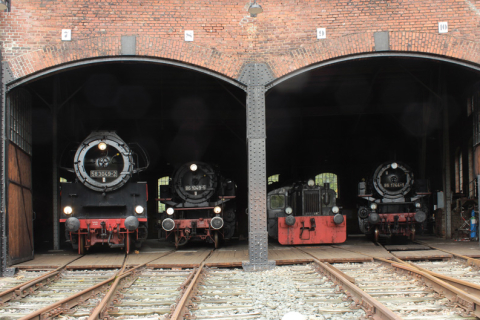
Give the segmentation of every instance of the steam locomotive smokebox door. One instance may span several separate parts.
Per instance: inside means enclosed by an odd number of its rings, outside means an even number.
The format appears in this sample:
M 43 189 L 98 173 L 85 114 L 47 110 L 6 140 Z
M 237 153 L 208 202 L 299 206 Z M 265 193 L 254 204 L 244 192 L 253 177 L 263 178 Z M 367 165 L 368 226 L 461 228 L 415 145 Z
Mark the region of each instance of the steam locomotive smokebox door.
M 333 220 L 334 216 L 329 216 L 295 216 L 296 221 L 294 225 L 290 226 L 286 224 L 285 217 L 278 217 L 278 240 L 280 244 L 285 245 L 312 244 L 333 243 L 343 243 L 346 239 L 346 216 L 341 224 L 336 225 Z

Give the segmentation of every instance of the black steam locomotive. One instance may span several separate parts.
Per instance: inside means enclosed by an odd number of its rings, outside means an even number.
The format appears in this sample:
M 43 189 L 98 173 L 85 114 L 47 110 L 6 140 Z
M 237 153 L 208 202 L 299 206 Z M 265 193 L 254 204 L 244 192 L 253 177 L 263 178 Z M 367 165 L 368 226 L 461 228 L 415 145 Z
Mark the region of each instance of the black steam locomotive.
M 306 183 L 300 182 L 270 191 L 267 198 L 268 232 L 269 236 L 278 240 L 280 244 L 287 245 L 333 243 L 343 243 L 346 239 L 346 220 L 344 215 L 342 215 L 341 210 L 336 204 L 336 192 L 326 183 L 322 186 L 316 185 L 313 178 Z
M 360 182 L 358 188 L 358 196 L 366 200 L 368 205 L 359 207 L 358 214 L 359 225 L 361 232 L 374 237 L 375 241 L 378 241 L 380 235 L 409 237 L 413 240 L 415 236 L 416 226 L 425 222 L 428 214 L 428 208 L 426 198 L 430 193 L 428 180 L 422 179 L 414 180 L 414 175 L 410 168 L 404 163 L 391 161 L 381 164 L 375 171 L 371 180 L 364 182 Z
M 170 184 L 166 186 L 161 186 L 160 192 L 161 198 L 157 199 L 166 205 L 166 211 L 161 220 L 161 226 L 166 233 L 166 237 L 175 241 L 175 247 L 184 245 L 191 240 L 201 240 L 213 242 L 217 248 L 222 239 L 229 239 L 234 235 L 236 222 L 235 218 L 236 210 L 234 201 L 236 188 L 234 181 L 223 177 L 218 171 L 208 164 L 200 162 L 189 162 L 177 168 L 173 175 Z
M 66 237 L 79 254 L 83 254 L 85 250 L 97 243 L 107 244 L 111 247 L 125 248 L 126 252 L 130 252 L 132 244 L 139 248 L 143 240 L 147 239 L 147 184 L 143 182 L 131 182 L 132 175 L 148 168 L 148 158 L 143 150 L 138 154 L 113 131 L 97 131 L 91 133 L 78 147 L 74 156 L 72 169 L 66 168 L 69 172 L 76 172 L 76 181 L 68 183 L 61 183 L 61 211 L 60 222 L 65 223 Z M 139 168 L 140 156 L 146 166 Z

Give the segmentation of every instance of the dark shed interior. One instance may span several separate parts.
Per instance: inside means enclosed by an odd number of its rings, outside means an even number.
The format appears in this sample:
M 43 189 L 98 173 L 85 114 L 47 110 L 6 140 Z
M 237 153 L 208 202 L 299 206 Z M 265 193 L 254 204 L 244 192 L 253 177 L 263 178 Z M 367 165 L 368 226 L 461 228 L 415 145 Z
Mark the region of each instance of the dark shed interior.
M 305 180 L 323 172 L 335 173 L 338 177 L 339 202 L 348 214 L 348 234 L 358 233 L 356 217 L 358 182 L 370 175 L 379 163 L 390 160 L 403 161 L 410 165 L 417 176 L 429 178 L 432 191 L 443 190 L 442 166 L 443 138 L 442 97 L 447 97 L 450 134 L 450 147 L 452 162 L 456 148 L 471 148 L 472 120 L 467 111 L 467 99 L 478 83 L 478 73 L 461 66 L 424 59 L 384 57 L 343 62 L 305 72 L 278 84 L 267 92 L 267 175 L 280 174 L 280 184 L 300 179 Z M 206 74 L 165 64 L 127 63 L 105 63 L 70 69 L 24 85 L 33 96 L 33 202 L 36 219 L 34 223 L 36 251 L 53 247 L 52 192 L 52 104 L 56 95 L 58 103 L 58 160 L 60 165 L 68 167 L 68 154 L 93 130 L 114 130 L 127 142 L 137 142 L 145 148 L 151 159 L 150 168 L 137 178 L 149 183 L 150 238 L 156 238 L 158 234 L 154 227 L 156 212 L 157 179 L 170 175 L 175 166 L 193 160 L 218 164 L 225 176 L 232 178 L 237 184 L 239 235 L 248 236 L 247 217 L 244 213 L 247 203 L 246 94 L 242 89 Z M 75 175 L 59 170 L 59 176 L 71 181 Z M 464 161 L 464 173 L 468 175 L 468 162 Z M 464 179 L 464 190 L 469 189 L 468 179 Z

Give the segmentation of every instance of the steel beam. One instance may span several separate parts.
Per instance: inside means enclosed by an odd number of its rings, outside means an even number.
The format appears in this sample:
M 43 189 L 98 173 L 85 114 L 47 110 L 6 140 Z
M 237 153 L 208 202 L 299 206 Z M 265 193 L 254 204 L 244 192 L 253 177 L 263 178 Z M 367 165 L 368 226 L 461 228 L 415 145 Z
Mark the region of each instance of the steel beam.
M 249 240 L 249 261 L 241 262 L 245 271 L 256 271 L 269 270 L 275 266 L 275 261 L 268 261 L 268 239 L 267 224 L 266 201 L 266 188 L 267 184 L 266 169 L 266 137 L 265 114 L 265 85 L 274 79 L 272 72 L 266 64 L 260 63 L 250 63 L 245 66 L 241 75 L 239 81 L 247 85 L 247 137 L 248 159 L 248 188 Z
M 53 99 L 52 110 L 52 185 L 53 207 L 53 227 L 54 231 L 53 236 L 53 250 L 60 250 L 60 232 L 58 208 L 58 168 L 57 149 L 58 133 L 57 135 L 58 127 L 58 121 L 57 117 L 58 111 L 58 103 L 59 89 L 60 83 L 59 74 L 54 77 Z

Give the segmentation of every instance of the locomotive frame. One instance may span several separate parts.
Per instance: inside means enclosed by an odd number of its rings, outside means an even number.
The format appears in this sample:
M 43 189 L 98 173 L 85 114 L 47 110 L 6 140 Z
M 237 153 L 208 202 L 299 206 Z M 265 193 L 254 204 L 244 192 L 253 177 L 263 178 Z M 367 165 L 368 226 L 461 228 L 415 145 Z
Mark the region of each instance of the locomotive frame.
M 166 233 L 166 238 L 174 241 L 176 249 L 192 240 L 212 241 L 217 249 L 222 239 L 227 239 L 232 237 L 236 228 L 235 188 L 235 183 L 231 180 L 225 178 L 210 165 L 202 162 L 190 162 L 182 165 L 174 172 L 171 185 L 161 186 L 161 198 L 157 199 L 166 205 L 167 209 L 159 224 Z
M 273 190 L 268 193 L 267 200 L 268 232 L 269 236 L 278 240 L 280 244 L 285 245 L 313 244 L 334 243 L 343 243 L 346 239 L 346 218 L 341 212 L 341 208 L 336 205 L 336 192 L 326 183 L 322 186 L 315 185 L 315 180 L 311 179 L 306 183 L 302 182 L 298 182 L 291 185 Z
M 430 194 L 428 180 L 424 179 L 415 180 L 414 175 L 409 166 L 401 162 L 388 161 L 377 167 L 371 179 L 367 182 L 360 182 L 358 186 L 358 196 L 366 200 L 368 205 L 359 207 L 358 214 L 359 227 L 362 233 L 372 236 L 377 243 L 381 235 L 396 236 L 404 236 L 414 240 L 416 232 L 416 225 L 424 223 L 428 215 L 428 206 L 425 198 Z
M 132 244 L 139 249 L 141 244 L 147 237 L 147 211 L 148 189 L 146 182 L 134 182 L 130 180 L 134 174 L 144 170 L 148 167 L 148 158 L 143 150 L 146 166 L 138 169 L 133 150 L 114 131 L 94 131 L 80 144 L 76 151 L 73 162 L 73 169 L 63 168 L 76 173 L 76 180 L 72 182 L 61 183 L 61 207 L 60 222 L 65 224 L 65 231 L 67 240 L 80 255 L 97 243 L 107 244 L 112 248 L 124 248 L 127 253 L 131 252 Z

